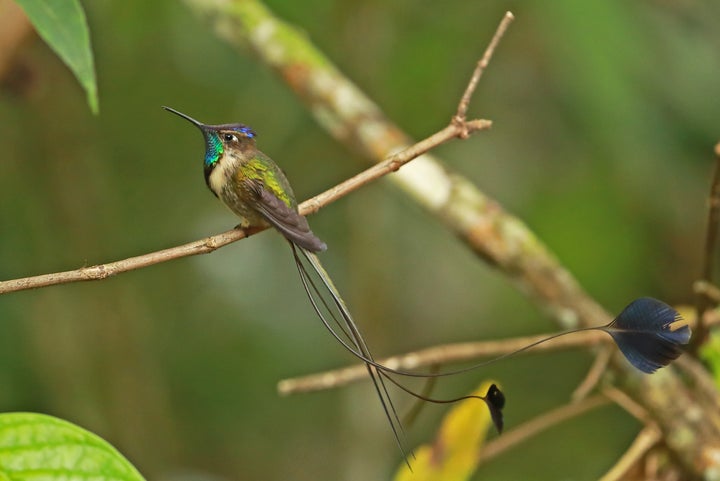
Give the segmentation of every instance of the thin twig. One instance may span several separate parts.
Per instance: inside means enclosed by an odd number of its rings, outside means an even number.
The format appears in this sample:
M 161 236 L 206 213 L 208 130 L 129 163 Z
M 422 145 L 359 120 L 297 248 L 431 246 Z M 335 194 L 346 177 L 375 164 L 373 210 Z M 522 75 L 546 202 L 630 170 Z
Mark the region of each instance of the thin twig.
M 235 229 L 182 245 L 113 262 L 67 271 L 9 280 L 0 282 L 0 294 L 61 284 L 85 281 L 101 280 L 122 273 L 146 267 L 171 260 L 194 255 L 210 253 L 220 248 L 266 229 L 264 227 L 243 230 Z M 453 138 L 459 137 L 467 130 L 473 132 L 490 129 L 491 121 L 479 119 L 466 122 L 463 127 L 452 124 L 427 138 L 401 151 L 390 156 L 384 161 L 371 167 L 349 179 L 302 203 L 299 209 L 303 215 L 314 213 L 330 203 L 387 174 L 396 171 L 402 166 L 433 148 Z
M 465 123 L 469 104 L 481 77 L 489 63 L 497 46 L 507 30 L 514 18 L 513 14 L 508 11 L 500 22 L 492 39 L 478 63 L 469 82 L 458 106 L 457 111 L 453 119 L 453 123 L 460 125 Z
M 468 361 L 486 357 L 498 356 L 515 351 L 551 335 L 546 334 L 495 341 L 447 344 L 383 359 L 377 362 L 392 369 L 411 370 L 421 367 Z M 278 384 L 278 392 L 282 395 L 287 395 L 335 388 L 367 378 L 367 371 L 364 365 L 354 365 L 348 367 L 306 376 L 282 380 Z M 595 345 L 601 342 L 609 342 L 610 338 L 602 333 L 595 331 L 586 331 L 558 338 L 539 345 L 526 352 L 538 352 L 562 349 L 570 347 Z
M 575 402 L 576 402 L 586 397 L 589 393 L 599 382 L 603 373 L 604 373 L 614 351 L 612 347 L 608 345 L 601 348 L 588 372 L 583 380 L 573 392 L 570 398 Z
M 710 190 L 708 206 L 708 215 L 703 264 L 702 281 L 707 285 L 713 285 L 713 270 L 717 239 L 718 224 L 720 223 L 720 142 L 714 147 L 715 161 L 715 165 L 713 178 Z M 694 351 L 705 342 L 708 334 L 708 330 L 703 321 L 703 315 L 713 301 L 706 295 L 702 293 L 697 295 L 697 303 L 696 307 L 697 313 L 697 324 L 691 347 Z
M 471 133 L 489 129 L 492 125 L 492 121 L 481 119 L 466 121 L 461 127 L 452 123 L 440 131 L 421 141 L 397 153 L 390 156 L 385 160 L 373 166 L 330 189 L 300 204 L 300 214 L 307 215 L 315 213 L 322 207 L 389 173 L 394 172 L 407 163 L 436 147 L 454 138 L 461 138 L 466 129 Z
M 572 418 L 583 414 L 588 411 L 607 404 L 610 402 L 608 398 L 602 395 L 595 395 L 579 402 L 567 404 L 553 410 L 545 413 L 507 432 L 485 445 L 479 455 L 479 462 L 485 462 L 492 458 L 551 427 Z
M 618 461 L 599 481 L 616 481 L 624 479 L 628 479 L 626 476 L 629 470 L 651 449 L 660 442 L 662 438 L 662 434 L 659 428 L 655 425 L 649 425 L 644 428 L 636 437 L 631 445 Z
M 602 393 L 639 421 L 644 424 L 644 427 L 627 450 L 616 463 L 601 479 L 603 481 L 613 481 L 621 479 L 625 479 L 627 473 L 648 451 L 662 440 L 662 432 L 660 428 L 646 409 L 635 401 L 622 391 L 612 386 L 607 386 Z
M 611 386 L 607 386 L 603 391 L 603 394 L 610 399 L 643 424 L 648 425 L 652 424 L 653 421 L 647 410 L 622 391 Z
M 693 283 L 693 290 L 697 295 L 706 297 L 709 300 L 714 304 L 720 304 L 720 288 L 703 280 L 698 280 Z

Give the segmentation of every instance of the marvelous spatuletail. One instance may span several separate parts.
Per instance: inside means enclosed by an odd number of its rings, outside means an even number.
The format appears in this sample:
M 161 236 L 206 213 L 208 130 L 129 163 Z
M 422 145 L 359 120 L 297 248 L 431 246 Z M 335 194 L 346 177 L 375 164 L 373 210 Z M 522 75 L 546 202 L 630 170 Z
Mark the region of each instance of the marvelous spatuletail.
M 386 380 L 416 398 L 433 403 L 450 403 L 473 398 L 484 401 L 499 433 L 503 427 L 502 411 L 505 401 L 503 393 L 493 384 L 485 396 L 464 396 L 453 399 L 439 400 L 418 394 L 397 381 L 390 374 L 420 378 L 430 378 L 454 375 L 493 363 L 555 338 L 584 330 L 602 330 L 611 336 L 630 363 L 642 372 L 650 373 L 668 364 L 682 353 L 682 345 L 687 344 L 691 334 L 689 326 L 676 311 L 663 302 L 650 298 L 641 298 L 632 302 L 609 325 L 583 328 L 559 333 L 502 356 L 461 369 L 438 373 L 421 373 L 393 369 L 376 362 L 346 305 L 316 254 L 328 248 L 311 230 L 305 217 L 299 214 L 297 202 L 287 178 L 273 160 L 257 149 L 254 130 L 242 124 L 206 125 L 181 112 L 168 107 L 162 107 L 194 124 L 202 132 L 206 146 L 203 165 L 206 184 L 213 194 L 242 219 L 239 228 L 247 228 L 272 226 L 289 241 L 302 284 L 315 312 L 325 327 L 344 348 L 364 362 L 400 450 L 405 455 L 402 439 L 402 426 L 387 387 Z M 322 293 L 330 293 L 329 302 Z
M 325 326 L 346 349 L 366 363 L 367 369 L 399 447 L 405 457 L 406 452 L 401 438 L 402 426 L 384 380 L 390 381 L 404 391 L 425 401 L 439 403 L 454 402 L 471 398 L 480 399 L 487 404 L 499 432 L 502 428 L 502 409 L 505 397 L 494 384 L 485 396 L 465 396 L 448 400 L 439 400 L 420 395 L 390 377 L 388 373 L 393 371 L 375 362 L 372 354 L 339 293 L 315 253 L 326 250 L 327 246 L 311 230 L 305 217 L 298 213 L 298 205 L 291 187 L 283 172 L 272 159 L 257 149 L 254 130 L 242 124 L 206 125 L 181 112 L 168 107 L 162 107 L 194 124 L 202 132 L 206 146 L 204 161 L 204 175 L 207 186 L 225 205 L 241 219 L 240 228 L 247 228 L 272 226 L 289 241 L 302 283 L 315 311 Z M 330 293 L 330 302 L 326 301 L 323 292 Z M 315 280 L 305 265 L 310 266 L 315 275 Z M 420 374 L 412 374 L 417 377 L 427 377 Z M 328 321 L 326 315 L 332 319 L 332 323 Z

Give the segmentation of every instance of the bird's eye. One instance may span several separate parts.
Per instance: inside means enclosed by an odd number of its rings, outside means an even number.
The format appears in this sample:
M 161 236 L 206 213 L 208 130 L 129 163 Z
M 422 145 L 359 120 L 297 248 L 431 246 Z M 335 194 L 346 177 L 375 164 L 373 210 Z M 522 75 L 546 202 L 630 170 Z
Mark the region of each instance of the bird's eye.
M 225 141 L 229 142 L 233 142 L 233 141 L 237 142 L 238 140 L 238 138 L 233 134 L 224 134 L 224 137 Z

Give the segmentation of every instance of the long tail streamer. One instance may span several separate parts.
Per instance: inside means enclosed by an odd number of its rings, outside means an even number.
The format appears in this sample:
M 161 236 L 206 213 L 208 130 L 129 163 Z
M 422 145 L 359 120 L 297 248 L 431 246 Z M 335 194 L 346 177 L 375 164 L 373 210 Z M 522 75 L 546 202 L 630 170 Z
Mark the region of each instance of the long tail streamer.
M 409 467 L 404 440 L 404 431 L 395 406 L 391 398 L 386 381 L 420 400 L 435 403 L 451 403 L 470 398 L 476 398 L 486 402 L 496 429 L 501 433 L 503 425 L 502 411 L 505 401 L 503 393 L 493 384 L 485 396 L 464 396 L 448 400 L 436 399 L 417 393 L 394 379 L 391 375 L 421 378 L 432 378 L 455 375 L 476 369 L 528 350 L 547 341 L 576 332 L 591 330 L 600 330 L 609 334 L 629 362 L 640 371 L 650 373 L 670 363 L 682 353 L 682 346 L 689 342 L 691 331 L 686 321 L 673 308 L 658 300 L 646 297 L 637 299 L 631 303 L 608 325 L 582 328 L 561 332 L 530 344 L 510 353 L 467 367 L 451 371 L 426 373 L 405 371 L 384 366 L 376 361 L 343 299 L 317 256 L 313 253 L 291 242 L 294 259 L 305 291 L 315 312 L 327 330 L 344 348 L 365 364 L 397 443 Z M 324 289 L 319 286 L 308 271 L 306 264 L 311 267 Z M 331 301 L 326 300 L 323 292 L 329 293 Z
M 417 393 L 390 376 L 390 374 L 404 375 L 404 371 L 396 371 L 376 362 L 358 327 L 334 284 L 315 254 L 291 243 L 294 257 L 303 286 L 315 312 L 331 335 L 350 352 L 365 364 L 397 443 L 409 467 L 410 466 L 404 444 L 404 431 L 395 406 L 388 391 L 386 380 L 405 392 L 420 400 L 438 404 L 453 403 L 467 399 L 480 399 L 487 405 L 496 429 L 501 433 L 503 426 L 502 408 L 505 402 L 504 395 L 495 384 L 491 385 L 485 396 L 468 395 L 450 399 L 437 399 Z M 331 306 L 305 267 L 299 253 L 305 258 L 332 299 Z M 415 377 L 426 377 L 428 376 L 411 374 Z M 339 314 L 340 320 L 335 312 Z

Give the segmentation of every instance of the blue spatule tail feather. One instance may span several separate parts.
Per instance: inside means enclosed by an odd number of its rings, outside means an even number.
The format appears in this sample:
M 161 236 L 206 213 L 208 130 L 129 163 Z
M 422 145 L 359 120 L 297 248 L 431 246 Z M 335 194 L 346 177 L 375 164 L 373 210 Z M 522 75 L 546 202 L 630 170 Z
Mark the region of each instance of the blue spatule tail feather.
M 661 301 L 647 297 L 643 297 L 632 302 L 609 324 L 603 329 L 612 336 L 619 349 L 633 366 L 645 373 L 652 373 L 679 357 L 682 352 L 682 346 L 689 342 L 691 335 L 691 330 L 688 324 L 676 310 Z

